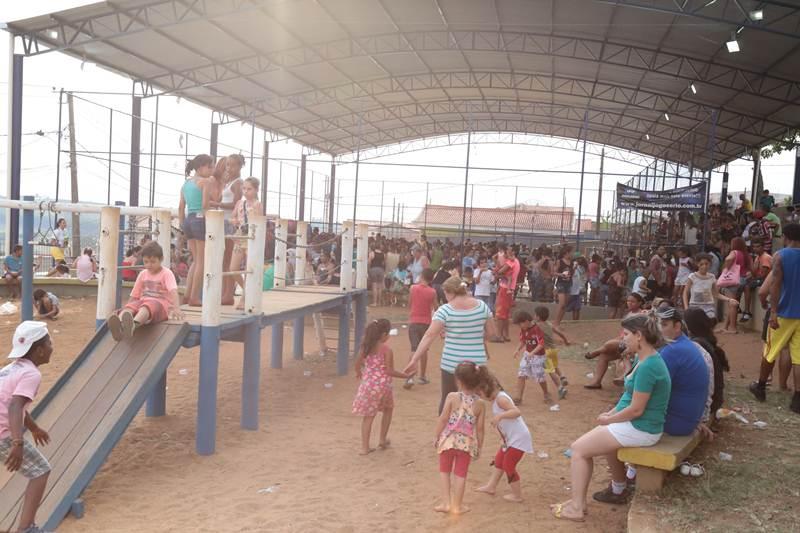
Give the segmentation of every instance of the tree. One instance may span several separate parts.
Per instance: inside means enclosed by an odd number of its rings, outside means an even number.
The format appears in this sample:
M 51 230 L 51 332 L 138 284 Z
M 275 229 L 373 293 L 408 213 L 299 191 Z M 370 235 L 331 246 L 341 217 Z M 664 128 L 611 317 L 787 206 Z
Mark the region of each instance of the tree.
M 795 148 L 800 142 L 800 129 L 789 129 L 779 140 L 778 140 L 761 150 L 761 157 L 765 159 L 781 153 Z

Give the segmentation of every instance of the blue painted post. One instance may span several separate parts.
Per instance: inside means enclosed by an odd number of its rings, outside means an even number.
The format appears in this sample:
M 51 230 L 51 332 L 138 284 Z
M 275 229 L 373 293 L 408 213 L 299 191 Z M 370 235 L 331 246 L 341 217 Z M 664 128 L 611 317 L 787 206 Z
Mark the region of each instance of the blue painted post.
M 282 369 L 283 346 L 284 326 L 282 321 L 272 326 L 271 341 L 271 369 Z
M 215 451 L 216 419 L 217 387 L 218 373 L 220 330 L 219 326 L 202 326 L 200 340 L 199 381 L 196 440 L 196 452 L 201 455 L 212 455 Z
M 33 316 L 33 264 L 34 260 L 32 240 L 33 236 L 34 214 L 32 210 L 23 210 L 23 269 L 21 286 L 20 288 L 22 301 L 21 304 L 21 312 L 22 320 L 32 320 Z M 34 196 L 26 196 L 22 199 L 26 201 L 34 201 Z
M 259 320 L 252 320 L 245 328 L 242 388 L 241 427 L 248 430 L 257 430 L 259 423 L 259 394 L 261 347 L 260 343 L 261 337 Z
M 350 304 L 350 299 L 347 297 L 339 308 L 339 335 L 337 351 L 337 373 L 341 376 L 347 375 L 348 371 L 349 341 L 349 326 Z
M 357 295 L 355 301 L 354 334 L 354 345 L 353 349 L 354 357 L 356 356 L 362 342 L 366 326 L 367 318 L 367 291 L 363 291 Z
M 209 210 L 206 214 L 206 220 L 203 287 L 204 299 L 202 308 L 199 373 L 199 381 L 196 444 L 196 450 L 201 456 L 214 454 L 216 437 L 217 394 L 221 310 L 220 302 L 222 286 L 222 263 L 220 259 L 224 253 L 224 231 L 223 212 L 218 210 Z
M 115 294 L 115 309 L 120 309 L 122 306 L 122 277 L 121 272 L 119 272 L 117 278 Z M 117 253 L 118 260 L 117 265 L 121 265 L 124 258 L 125 250 L 125 240 L 123 234 L 120 233 L 118 248 L 118 255 Z M 120 214 L 119 229 L 121 233 L 125 228 L 125 216 Z M 120 201 L 116 201 L 114 206 L 125 206 L 125 202 Z
M 155 417 L 164 416 L 166 413 L 166 394 L 167 378 L 166 373 L 163 373 L 155 384 L 152 391 L 147 397 L 145 413 L 147 417 Z
M 298 317 L 293 322 L 293 356 L 295 360 L 302 360 L 304 353 L 304 317 Z
M 166 413 L 166 403 L 167 375 L 165 371 L 158 379 L 147 399 L 145 412 L 147 417 L 153 417 L 164 416 Z M 169 230 L 171 218 L 170 212 L 161 210 L 154 212 L 153 217 L 158 223 L 159 234 L 157 240 L 164 251 L 164 257 L 162 261 L 162 267 L 169 269 L 171 266 L 171 256 L 169 252 L 171 232 Z M 121 307 L 121 293 L 122 279 L 121 274 L 118 278 L 117 305 Z M 120 244 L 119 256 L 122 257 L 124 250 L 124 243 L 121 237 Z M 124 204 L 123 202 L 117 202 L 117 205 Z

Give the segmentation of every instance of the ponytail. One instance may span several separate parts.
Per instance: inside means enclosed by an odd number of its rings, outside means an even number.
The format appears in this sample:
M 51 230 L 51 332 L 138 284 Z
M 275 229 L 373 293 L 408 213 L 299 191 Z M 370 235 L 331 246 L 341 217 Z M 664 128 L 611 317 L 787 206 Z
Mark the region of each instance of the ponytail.
M 455 377 L 467 390 L 481 390 L 485 391 L 489 387 L 490 383 L 496 381 L 494 377 L 486 366 L 480 366 L 470 361 L 461 362 L 456 368 L 455 373 Z
M 467 287 L 466 283 L 462 281 L 459 277 L 452 276 L 446 280 L 442 283 L 442 288 L 445 293 L 453 294 L 455 296 L 463 296 L 467 294 Z
M 391 323 L 386 319 L 378 319 L 372 321 L 366 328 L 360 350 L 360 356 L 365 357 L 375 350 L 381 338 L 391 330 Z
M 664 345 L 664 339 L 661 332 L 660 325 L 660 320 L 655 312 L 651 311 L 647 313 L 637 314 L 632 314 L 627 316 L 622 320 L 621 325 L 623 328 L 634 333 L 639 332 L 647 343 L 654 347 L 658 347 Z
M 200 168 L 204 166 L 208 166 L 213 164 L 213 158 L 206 154 L 199 154 L 192 159 L 187 161 L 185 169 L 185 174 L 187 177 L 191 175 L 192 171 L 195 171 Z

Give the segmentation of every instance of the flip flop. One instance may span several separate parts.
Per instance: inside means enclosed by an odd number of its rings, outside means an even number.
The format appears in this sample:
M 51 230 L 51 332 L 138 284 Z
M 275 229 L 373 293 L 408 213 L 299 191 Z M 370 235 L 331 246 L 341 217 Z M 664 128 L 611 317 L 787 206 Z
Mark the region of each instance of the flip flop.
M 558 503 L 551 507 L 551 511 L 554 517 L 558 519 L 566 520 L 576 522 L 585 522 L 585 516 L 581 515 L 580 517 L 570 517 L 563 514 L 564 504 Z

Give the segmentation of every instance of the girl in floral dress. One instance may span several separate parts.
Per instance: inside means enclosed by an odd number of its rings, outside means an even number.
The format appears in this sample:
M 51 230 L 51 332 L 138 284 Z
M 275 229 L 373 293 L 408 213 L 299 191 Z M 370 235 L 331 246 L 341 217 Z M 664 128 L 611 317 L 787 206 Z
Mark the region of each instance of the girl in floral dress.
M 353 405 L 353 414 L 363 416 L 361 428 L 362 448 L 360 455 L 366 455 L 374 451 L 370 446 L 370 435 L 373 421 L 378 412 L 382 413 L 379 448 L 386 449 L 390 443 L 387 436 L 391 422 L 394 404 L 393 399 L 392 378 L 408 379 L 409 375 L 396 371 L 393 364 L 393 353 L 387 344 L 391 327 L 390 322 L 385 319 L 378 319 L 369 324 L 366 329 L 363 342 L 355 365 L 356 377 L 361 380 Z
M 479 457 L 484 437 L 484 407 L 477 392 L 491 379 L 488 369 L 484 366 L 478 366 L 472 362 L 462 362 L 456 367 L 455 376 L 458 392 L 449 393 L 445 400 L 445 404 L 436 426 L 436 446 L 439 456 L 440 474 L 442 485 L 442 502 L 433 509 L 438 512 L 462 514 L 471 510 L 462 504 L 465 490 L 465 484 L 470 461 Z M 451 472 L 454 477 L 453 483 L 454 491 L 451 496 Z

